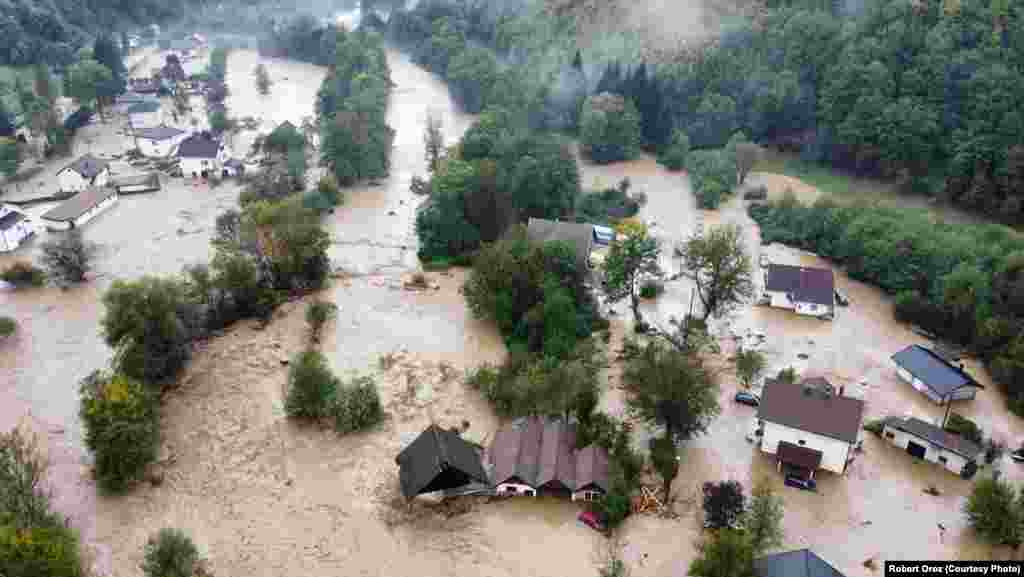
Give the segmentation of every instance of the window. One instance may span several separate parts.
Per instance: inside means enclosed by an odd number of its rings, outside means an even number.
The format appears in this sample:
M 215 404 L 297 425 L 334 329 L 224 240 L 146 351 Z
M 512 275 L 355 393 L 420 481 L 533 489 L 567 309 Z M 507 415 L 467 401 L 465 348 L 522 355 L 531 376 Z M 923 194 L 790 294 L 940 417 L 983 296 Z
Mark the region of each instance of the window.
M 804 440 L 799 440 L 798 443 L 801 447 L 802 446 L 806 445 L 806 441 Z
M 949 461 L 948 460 L 947 458 L 943 456 L 939 456 L 938 458 L 938 462 L 945 464 Z

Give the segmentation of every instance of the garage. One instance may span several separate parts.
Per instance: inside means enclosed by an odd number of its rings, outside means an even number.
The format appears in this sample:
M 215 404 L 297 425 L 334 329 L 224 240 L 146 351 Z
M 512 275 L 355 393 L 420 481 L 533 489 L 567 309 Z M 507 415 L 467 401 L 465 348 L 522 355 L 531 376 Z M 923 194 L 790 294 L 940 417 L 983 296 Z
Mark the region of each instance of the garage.
M 908 441 L 907 448 L 907 452 L 912 456 L 917 458 L 924 459 L 926 452 L 926 447 L 916 443 L 912 441 Z

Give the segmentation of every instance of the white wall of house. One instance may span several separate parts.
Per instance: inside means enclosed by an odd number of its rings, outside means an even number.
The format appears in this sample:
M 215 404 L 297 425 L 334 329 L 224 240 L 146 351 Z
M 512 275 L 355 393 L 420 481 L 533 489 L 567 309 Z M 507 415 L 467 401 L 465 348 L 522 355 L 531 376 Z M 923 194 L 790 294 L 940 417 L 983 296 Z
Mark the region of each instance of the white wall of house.
M 959 475 L 969 460 L 960 455 L 936 446 L 926 440 L 891 427 L 887 425 L 883 430 L 883 437 L 890 443 L 906 452 L 909 443 L 913 442 L 926 448 L 924 458 L 927 461 L 938 464 L 951 472 Z
M 85 224 L 109 208 L 118 201 L 119 197 L 117 193 L 114 193 L 87 211 L 85 213 L 75 220 L 75 226 L 79 227 Z
M 179 144 L 189 136 L 186 134 L 182 134 L 174 137 L 161 140 L 153 140 L 145 138 L 136 138 L 139 151 L 144 156 L 154 158 L 162 158 L 171 155 Z
M 496 486 L 496 493 L 500 495 L 504 494 L 526 496 L 536 496 L 536 491 L 532 486 L 515 483 L 501 483 Z
M 7 252 L 12 251 L 18 248 L 24 239 L 30 236 L 34 232 L 34 228 L 28 219 L 19 222 L 4 230 L 0 230 L 0 252 Z M 3 208 L 0 208 L 0 214 L 4 214 Z
M 62 170 L 58 176 L 60 191 L 65 192 L 80 192 L 91 186 L 103 187 L 107 185 L 109 178 L 109 169 L 105 168 L 102 172 L 95 177 L 91 183 L 76 171 L 69 169 Z
M 766 290 L 765 293 L 770 298 L 770 306 L 776 308 L 781 308 L 791 310 L 795 310 L 795 305 L 789 298 L 787 292 L 777 291 L 770 291 Z
M 217 159 L 203 158 L 184 157 L 180 159 L 180 166 L 185 177 L 190 177 L 194 174 L 201 175 L 202 171 L 206 170 L 219 173 L 222 169 L 222 165 Z
M 797 302 L 795 308 L 796 312 L 799 314 L 818 317 L 825 316 L 831 312 L 829 307 L 817 303 L 803 302 Z
M 843 474 L 848 458 L 851 456 L 851 445 L 844 441 L 770 422 L 764 422 L 761 450 L 772 455 L 777 453 L 779 443 L 783 441 L 810 449 L 820 451 L 822 455 L 821 468 L 837 474 Z

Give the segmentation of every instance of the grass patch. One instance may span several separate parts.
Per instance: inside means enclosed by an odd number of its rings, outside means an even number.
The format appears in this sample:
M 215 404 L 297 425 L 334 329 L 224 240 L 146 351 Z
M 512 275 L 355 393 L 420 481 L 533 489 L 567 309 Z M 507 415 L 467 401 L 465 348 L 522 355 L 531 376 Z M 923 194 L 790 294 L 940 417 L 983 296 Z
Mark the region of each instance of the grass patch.
M 776 173 L 799 179 L 807 184 L 816 188 L 826 195 L 850 197 L 854 195 L 858 196 L 871 195 L 876 196 L 896 193 L 897 184 L 890 182 L 859 178 L 826 165 L 803 160 L 796 154 L 783 152 L 770 148 L 764 148 L 759 163 L 755 166 L 754 171 Z

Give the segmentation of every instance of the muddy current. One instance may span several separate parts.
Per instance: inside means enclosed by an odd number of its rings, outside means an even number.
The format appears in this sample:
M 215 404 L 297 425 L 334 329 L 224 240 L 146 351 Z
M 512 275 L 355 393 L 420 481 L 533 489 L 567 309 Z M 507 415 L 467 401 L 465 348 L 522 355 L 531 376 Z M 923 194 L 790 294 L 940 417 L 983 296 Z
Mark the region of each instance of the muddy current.
M 77 416 L 77 382 L 90 371 L 107 365 L 111 354 L 99 334 L 102 292 L 114 279 L 180 272 L 183 265 L 207 261 L 215 217 L 237 202 L 238 186 L 229 181 L 217 187 L 171 178 L 159 193 L 127 197 L 85 227 L 86 238 L 101 245 L 96 279 L 80 288 L 0 292 L 0 314 L 14 316 L 22 327 L 17 337 L 0 347 L 0 426 L 26 420 L 47 437 L 58 506 L 70 515 L 94 551 L 101 574 L 135 576 L 147 536 L 161 526 L 182 527 L 191 533 L 217 575 L 593 575 L 610 545 L 575 521 L 576 506 L 552 501 L 461 502 L 443 507 L 407 506 L 399 500 L 394 455 L 432 421 L 448 426 L 469 422 L 468 436 L 485 444 L 499 423 L 483 401 L 461 384 L 463 371 L 484 362 L 500 362 L 505 348 L 494 328 L 471 318 L 458 291 L 465 272 L 429 273 L 430 289 L 412 292 L 401 284 L 417 266 L 414 215 L 418 199 L 408 190 L 411 177 L 424 174 L 423 129 L 428 113 L 440 116 L 447 141 L 454 144 L 473 119 L 456 111 L 444 84 L 400 53 L 388 51 L 395 86 L 387 120 L 396 131 L 391 177 L 346 191 L 346 203 L 324 219 L 333 239 L 329 257 L 342 274 L 324 294 L 340 307 L 320 347 L 341 375 L 372 374 L 377 378 L 389 418 L 378 430 L 346 437 L 286 422 L 283 412 L 284 361 L 303 346 L 303 302 L 287 303 L 264 331 L 247 322 L 201 347 L 165 408 L 158 484 L 144 483 L 126 497 L 98 497 L 88 475 Z M 907 456 L 871 437 L 846 478 L 821 473 L 817 495 L 784 488 L 771 462 L 746 441 L 756 410 L 732 403 L 737 381 L 726 358 L 740 342 L 760 341 L 774 371 L 787 365 L 853 387 L 862 381 L 869 419 L 891 413 L 941 418 L 941 412 L 899 381 L 887 357 L 907 344 L 924 341 L 892 320 L 890 301 L 878 291 L 837 273 L 837 283 L 853 301 L 831 324 L 761 307 L 745 307 L 715 325 L 724 353 L 714 360 L 722 385 L 722 413 L 709 432 L 681 449 L 673 518 L 641 515 L 627 521 L 619 546 L 635 576 L 684 575 L 698 538 L 699 486 L 705 480 L 769 478 L 786 501 L 786 548 L 811 547 L 847 575 L 872 575 L 863 563 L 868 558 L 983 558 L 1008 555 L 979 546 L 964 526 L 960 508 L 971 484 L 934 466 L 911 463 Z M 665 172 L 648 156 L 603 168 L 581 162 L 585 188 L 609 187 L 625 177 L 650 199 L 640 215 L 664 244 L 663 267 L 671 274 L 680 270 L 670 248 L 695 231 L 725 222 L 741 224 L 755 264 L 762 252 L 776 262 L 829 266 L 815 257 L 778 246 L 764 246 L 738 198 L 714 213 L 697 210 L 686 176 Z M 287 119 L 297 125 L 313 115 L 314 98 L 325 69 L 236 50 L 227 62 L 231 115 L 258 119 L 259 129 L 234 136 L 234 154 L 244 158 L 255 135 Z M 968 366 L 988 388 L 956 410 L 977 420 L 985 430 L 1015 446 L 1024 435 L 1021 420 L 1007 415 L 999 393 L 978 365 Z M 657 300 L 643 303 L 644 316 L 664 326 L 689 311 L 692 286 L 676 279 Z M 76 144 L 76 153 L 117 154 L 129 145 L 114 119 L 87 127 Z M 57 163 L 10 194 L 25 197 L 52 192 Z M 625 412 L 615 366 L 602 404 L 613 413 Z M 614 306 L 612 348 L 632 329 L 626 305 Z M 251 70 L 262 61 L 274 82 L 269 97 L 255 93 Z M 0 255 L 0 265 L 35 254 L 44 232 L 12 255 Z M 1008 460 L 1000 466 L 1009 479 L 1024 478 Z M 938 498 L 921 493 L 930 484 L 941 490 Z M 185 69 L 199 69 L 206 61 L 193 61 Z

